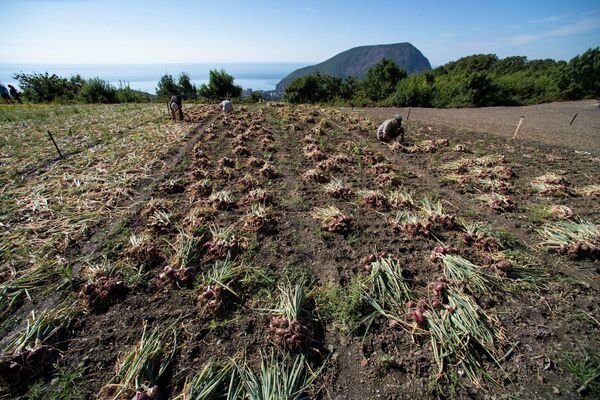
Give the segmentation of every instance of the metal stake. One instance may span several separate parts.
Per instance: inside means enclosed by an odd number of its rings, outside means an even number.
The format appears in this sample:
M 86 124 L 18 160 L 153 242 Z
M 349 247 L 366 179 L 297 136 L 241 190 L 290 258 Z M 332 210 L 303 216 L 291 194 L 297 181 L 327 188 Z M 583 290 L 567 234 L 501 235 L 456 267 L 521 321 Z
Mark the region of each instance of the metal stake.
M 47 132 L 56 149 L 58 153 L 60 158 L 64 159 L 65 158 L 62 154 L 50 131 L 48 129 Z

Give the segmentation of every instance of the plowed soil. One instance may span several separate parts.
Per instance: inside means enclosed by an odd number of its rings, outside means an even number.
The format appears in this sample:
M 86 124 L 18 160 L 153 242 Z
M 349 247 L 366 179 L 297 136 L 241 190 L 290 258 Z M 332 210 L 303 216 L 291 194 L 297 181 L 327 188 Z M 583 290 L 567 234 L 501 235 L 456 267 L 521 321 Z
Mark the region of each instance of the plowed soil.
M 375 130 L 384 118 L 399 112 L 406 117 L 407 109 L 368 109 L 356 110 L 270 104 L 238 108 L 233 114 L 202 115 L 202 124 L 192 129 L 189 144 L 172 152 L 166 174 L 153 175 L 135 188 L 130 215 L 121 221 L 111 221 L 65 255 L 80 269 L 103 260 L 144 269 L 139 281 L 128 280 L 128 294 L 112 300 L 105 309 L 78 314 L 61 339 L 60 367 L 82 370 L 87 398 L 94 398 L 113 377 L 123 354 L 140 340 L 143 324 L 158 326 L 174 323 L 178 328 L 177 349 L 167 373 L 158 381 L 159 398 L 172 398 L 180 393 L 187 378 L 198 372 L 208 360 L 243 359 L 257 367 L 260 352 L 275 349 L 305 354 L 314 370 L 324 365 L 308 396 L 318 399 L 513 398 L 581 398 L 577 391 L 581 384 L 566 368 L 568 361 L 599 353 L 600 345 L 600 264 L 595 259 L 577 259 L 543 249 L 541 230 L 540 210 L 555 204 L 568 206 L 577 216 L 598 224 L 600 213 L 599 198 L 576 194 L 581 187 L 600 184 L 600 113 L 590 101 L 560 107 L 560 116 L 552 104 L 520 109 L 446 110 L 412 109 L 403 146 L 390 146 L 375 140 Z M 491 253 L 465 244 L 461 223 L 483 222 L 507 239 L 515 256 L 514 265 L 528 269 L 535 278 L 529 281 L 500 277 L 499 287 L 474 299 L 496 321 L 506 337 L 498 346 L 498 365 L 481 352 L 481 366 L 490 376 L 478 385 L 470 381 L 457 365 L 445 365 L 441 372 L 434 359 L 426 324 L 419 327 L 406 310 L 399 310 L 413 330 L 400 329 L 381 315 L 370 324 L 360 322 L 373 311 L 364 302 L 342 318 L 339 308 L 350 303 L 353 283 L 367 275 L 360 261 L 374 252 L 385 252 L 400 263 L 419 299 L 429 298 L 429 285 L 442 275 L 442 267 L 428 258 L 438 244 L 457 247 L 460 255 L 479 265 Z M 198 304 L 202 277 L 220 256 L 203 251 L 193 266 L 195 283 L 186 286 L 161 282 L 159 275 L 171 262 L 179 233 L 193 226 L 232 228 L 242 244 L 235 252 L 236 262 L 245 265 L 250 272 L 234 281 L 237 294 L 217 316 L 205 313 Z M 430 237 L 412 236 L 395 228 L 393 222 L 397 210 L 389 206 L 374 207 L 361 200 L 361 190 L 380 190 L 385 194 L 400 187 L 411 191 L 417 205 L 424 199 L 439 200 L 447 214 L 455 217 L 457 225 L 438 229 Z M 308 322 L 311 340 L 293 351 L 278 347 L 268 327 L 278 282 L 297 282 L 301 276 L 312 287 Z M 510 188 L 502 192 L 516 204 L 513 210 L 496 211 L 477 198 L 491 191 L 448 180 L 446 165 L 459 159 L 495 158 L 500 166 L 511 168 L 515 175 L 505 178 Z M 78 293 L 82 284 L 64 287 L 14 311 L 22 318 L 0 341 L 3 345 L 25 326 L 24 317 L 29 310 L 51 307 L 67 296 Z M 246 224 L 251 208 L 250 189 L 265 189 L 273 199 L 265 203 L 274 222 L 267 230 L 255 231 Z M 127 255 L 130 235 L 145 233 L 152 238 L 162 256 L 154 266 L 142 265 Z M 349 232 L 330 232 L 312 215 L 316 208 L 334 206 L 353 221 Z M 569 190 L 561 195 L 542 195 L 532 191 L 532 179 L 551 172 L 564 176 Z M 215 209 L 209 193 L 199 194 L 193 190 L 205 178 L 211 192 L 229 191 L 234 201 L 229 208 Z M 170 221 L 157 230 L 144 211 L 157 202 L 163 204 Z M 335 178 L 347 183 L 352 193 L 336 198 L 325 192 L 324 183 Z M 2 386 L 4 398 L 26 397 L 33 379 L 23 384 Z M 528 124 L 528 120 L 554 120 L 556 129 Z M 519 115 L 527 115 L 516 140 L 511 140 Z M 47 371 L 35 377 L 50 386 L 53 373 Z M 272 172 L 252 165 L 251 156 L 272 167 Z M 305 173 L 316 168 L 322 182 L 307 179 Z M 561 119 L 580 113 L 571 127 Z M 310 143 L 321 155 L 308 153 Z

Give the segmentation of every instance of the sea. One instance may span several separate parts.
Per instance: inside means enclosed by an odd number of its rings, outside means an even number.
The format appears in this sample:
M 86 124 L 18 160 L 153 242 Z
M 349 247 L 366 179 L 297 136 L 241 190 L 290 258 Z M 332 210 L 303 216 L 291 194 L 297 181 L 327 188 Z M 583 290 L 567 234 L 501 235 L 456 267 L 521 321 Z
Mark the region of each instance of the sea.
M 277 83 L 294 70 L 312 64 L 310 63 L 210 63 L 166 64 L 83 64 L 79 65 L 71 64 L 67 65 L 51 64 L 14 64 L 0 63 L 0 82 L 18 87 L 18 83 L 12 76 L 16 73 L 44 73 L 55 74 L 62 77 L 68 77 L 79 74 L 84 78 L 93 78 L 97 77 L 109 82 L 117 88 L 128 84 L 131 88 L 154 94 L 160 77 L 166 74 L 171 74 L 176 80 L 182 72 L 189 74 L 193 83 L 197 86 L 208 82 L 210 69 L 224 70 L 235 78 L 234 83 L 246 89 L 269 91 L 274 90 Z

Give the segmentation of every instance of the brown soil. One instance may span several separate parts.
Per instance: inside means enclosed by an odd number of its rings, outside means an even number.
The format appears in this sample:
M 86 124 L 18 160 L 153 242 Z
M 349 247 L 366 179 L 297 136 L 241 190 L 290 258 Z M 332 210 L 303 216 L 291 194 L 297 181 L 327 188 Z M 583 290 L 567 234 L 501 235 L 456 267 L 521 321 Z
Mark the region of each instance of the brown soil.
M 564 368 L 564 360 L 587 353 L 597 354 L 600 347 L 600 326 L 586 315 L 598 318 L 600 311 L 597 300 L 600 292 L 598 261 L 574 259 L 540 250 L 541 235 L 527 222 L 532 209 L 550 203 L 566 204 L 579 216 L 597 222 L 600 208 L 599 200 L 580 196 L 549 198 L 531 193 L 530 180 L 551 171 L 564 173 L 572 187 L 600 183 L 600 160 L 571 150 L 585 148 L 566 138 L 547 140 L 552 146 L 540 145 L 539 132 L 525 125 L 519 131 L 526 140 L 507 140 L 503 133 L 512 123 L 513 110 L 483 109 L 487 116 L 497 113 L 501 125 L 484 122 L 477 129 L 465 117 L 478 110 L 456 110 L 465 122 L 442 118 L 444 112 L 412 108 L 407 140 L 413 144 L 432 139 L 449 139 L 449 146 L 440 144 L 430 152 L 399 153 L 373 139 L 378 122 L 398 110 L 374 109 L 351 115 L 374 115 L 373 121 L 356 121 L 333 109 L 277 107 L 267 105 L 218 116 L 195 132 L 200 135 L 172 154 L 169 172 L 155 175 L 150 194 L 141 187 L 128 221 L 115 221 L 81 246 L 86 259 L 102 259 L 99 243 L 117 237 L 125 249 L 128 238 L 118 237 L 120 225 L 138 234 L 148 228 L 142 209 L 152 197 L 168 201 L 173 224 L 157 233 L 165 262 L 147 270 L 147 283 L 133 288 L 110 304 L 108 310 L 81 315 L 68 336 L 60 364 L 74 368 L 83 363 L 90 398 L 112 379 L 118 358 L 140 339 L 144 321 L 153 326 L 177 321 L 179 329 L 177 353 L 168 372 L 158 384 L 162 398 L 171 398 L 180 393 L 186 378 L 199 370 L 206 360 L 239 356 L 256 366 L 260 351 L 275 347 L 269 331 L 269 314 L 257 310 L 267 291 L 276 291 L 272 284 L 257 281 L 237 286 L 240 296 L 215 318 L 200 312 L 196 302 L 199 289 L 159 284 L 158 277 L 173 251 L 165 241 L 175 242 L 177 226 L 186 227 L 193 208 L 208 207 L 208 195 L 193 199 L 189 188 L 205 174 L 210 180 L 213 191 L 231 190 L 235 205 L 216 211 L 207 223 L 223 227 L 234 226 L 249 242 L 239 253 L 238 260 L 268 273 L 277 281 L 307 275 L 317 290 L 330 286 L 348 290 L 354 277 L 364 275 L 360 259 L 379 250 L 394 256 L 411 277 L 413 288 L 422 296 L 427 296 L 429 284 L 442 274 L 440 267 L 429 261 L 430 252 L 439 243 L 433 238 L 412 237 L 396 231 L 389 220 L 393 211 L 364 204 L 354 196 L 335 198 L 326 194 L 321 183 L 301 179 L 305 172 L 320 163 L 303 155 L 303 139 L 310 133 L 327 158 L 346 153 L 350 162 L 339 164 L 339 171 L 327 171 L 324 178 L 339 177 L 355 190 L 380 188 L 372 165 L 383 160 L 391 165 L 404 187 L 414 190 L 416 200 L 427 196 L 441 199 L 448 213 L 469 221 L 486 221 L 496 230 L 510 234 L 544 276 L 531 287 L 507 281 L 502 288 L 477 300 L 483 308 L 498 319 L 508 338 L 502 346 L 502 370 L 484 358 L 484 366 L 496 382 L 488 381 L 477 389 L 464 378 L 436 381 L 437 371 L 427 336 L 415 336 L 391 327 L 388 321 L 380 317 L 369 327 L 360 324 L 351 334 L 339 329 L 340 322 L 325 315 L 319 295 L 314 301 L 310 329 L 314 341 L 294 351 L 303 351 L 314 367 L 327 363 L 315 386 L 315 399 L 408 399 L 455 395 L 459 397 L 548 399 L 560 393 L 563 398 L 577 398 L 578 383 Z M 477 194 L 446 180 L 441 166 L 456 159 L 504 154 L 505 164 L 515 171 L 511 196 L 517 205 L 515 212 L 498 213 L 476 199 Z M 255 186 L 272 192 L 273 228 L 254 234 L 241 229 L 251 205 L 243 201 L 248 191 L 237 182 L 248 173 L 257 179 Z M 351 233 L 329 233 L 310 215 L 315 207 L 335 206 L 352 219 Z M 437 238 L 456 247 L 467 259 L 480 260 L 482 252 L 462 245 L 462 233 L 457 228 L 436 231 Z M 197 277 L 210 269 L 215 258 L 207 253 L 194 266 Z M 255 156 L 273 165 L 274 174 L 265 174 L 247 161 Z M 176 181 L 184 186 L 184 191 L 166 191 L 165 181 Z M 241 133 L 247 153 L 232 154 Z M 24 393 L 25 389 L 4 389 L 7 399 Z M 580 111 L 579 124 L 599 120 Z M 423 123 L 430 113 L 439 113 L 435 124 Z M 219 166 L 225 156 L 234 160 L 233 167 Z M 199 151 L 209 160 L 198 169 Z M 122 252 L 109 254 L 115 262 L 125 257 Z M 464 145 L 466 152 L 453 151 L 457 144 Z M 588 139 L 599 131 L 583 131 Z M 579 107 L 591 107 L 591 103 L 580 102 Z
M 409 120 L 424 124 L 457 130 L 467 133 L 487 133 L 501 136 L 507 138 L 512 138 L 514 134 L 521 117 L 524 117 L 516 139 L 534 142 L 538 145 L 551 145 L 555 147 L 582 152 L 588 152 L 597 157 L 600 156 L 600 100 L 586 100 L 572 102 L 552 103 L 520 107 L 495 107 L 455 109 L 411 108 Z M 406 121 L 410 108 L 376 108 L 362 109 L 357 108 L 353 110 L 377 118 L 391 118 L 395 113 L 400 113 Z M 576 114 L 575 120 L 570 124 Z

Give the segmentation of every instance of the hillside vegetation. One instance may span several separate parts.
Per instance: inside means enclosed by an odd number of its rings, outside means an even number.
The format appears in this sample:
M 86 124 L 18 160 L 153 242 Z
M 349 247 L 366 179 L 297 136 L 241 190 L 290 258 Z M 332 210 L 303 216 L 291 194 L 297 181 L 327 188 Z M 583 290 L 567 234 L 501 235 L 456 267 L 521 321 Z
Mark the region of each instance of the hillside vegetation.
M 363 46 L 353 48 L 340 53 L 325 61 L 315 65 L 305 67 L 294 71 L 278 83 L 276 89 L 282 91 L 290 83 L 295 79 L 318 72 L 324 74 L 340 78 L 352 76 L 360 80 L 366 78 L 369 69 L 385 58 L 390 60 L 397 64 L 409 74 L 414 74 L 432 69 L 429 60 L 415 47 L 409 43 L 397 43 L 395 44 Z
M 311 102 L 325 102 L 348 103 L 354 105 L 410 106 L 431 107 L 473 107 L 503 105 L 526 105 L 561 100 L 572 100 L 600 97 L 600 48 L 595 48 L 575 57 L 568 62 L 551 60 L 529 60 L 525 57 L 517 56 L 500 59 L 494 54 L 468 56 L 441 66 L 433 70 L 410 76 L 392 61 L 385 59 L 369 70 L 365 80 L 357 81 L 353 76 L 344 79 L 319 73 L 297 78 L 286 87 L 285 94 L 287 100 L 294 103 Z

